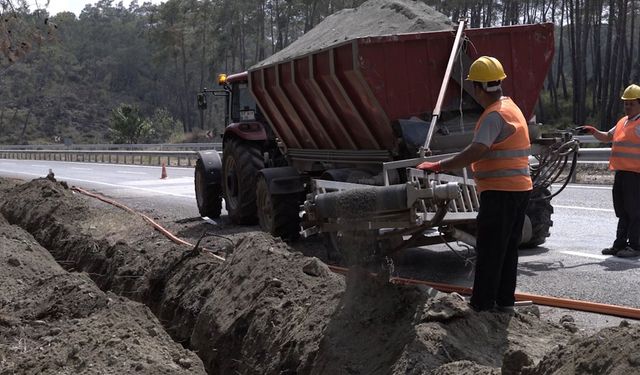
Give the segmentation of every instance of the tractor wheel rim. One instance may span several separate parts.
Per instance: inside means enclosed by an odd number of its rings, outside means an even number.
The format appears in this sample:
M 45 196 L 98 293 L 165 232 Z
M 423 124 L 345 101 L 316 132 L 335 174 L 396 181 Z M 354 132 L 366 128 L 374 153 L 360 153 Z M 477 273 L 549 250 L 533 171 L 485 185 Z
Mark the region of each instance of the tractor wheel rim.
M 226 197 L 229 201 L 229 207 L 233 208 L 237 207 L 238 187 L 237 175 L 236 168 L 236 164 L 234 158 L 230 158 L 226 160 L 225 170 L 226 174 L 225 183 Z
M 267 192 L 260 189 L 261 191 L 258 198 L 259 216 L 261 222 L 261 226 L 267 230 L 271 231 L 273 224 L 272 206 L 270 198 Z

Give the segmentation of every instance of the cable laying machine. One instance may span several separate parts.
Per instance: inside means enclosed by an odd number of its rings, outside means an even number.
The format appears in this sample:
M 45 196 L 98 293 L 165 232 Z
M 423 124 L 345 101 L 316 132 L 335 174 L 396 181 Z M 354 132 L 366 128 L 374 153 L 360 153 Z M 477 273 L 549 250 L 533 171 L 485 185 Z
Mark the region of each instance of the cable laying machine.
M 245 72 L 219 78 L 222 89 L 206 90 L 198 94 L 199 107 L 204 110 L 208 93 L 225 96 L 225 126 L 222 158 L 217 151 L 201 151 L 195 170 L 195 190 L 200 215 L 220 217 L 223 199 L 230 218 L 236 224 L 259 224 L 263 230 L 284 238 L 324 234 L 331 250 L 340 250 L 358 241 L 367 252 L 383 256 L 405 248 L 454 241 L 475 245 L 475 222 L 479 206 L 479 198 L 470 170 L 466 169 L 433 175 L 414 168 L 422 161 L 442 159 L 460 151 L 471 142 L 476 122 L 483 110 L 474 98 L 473 86 L 464 79 L 472 61 L 482 55 L 493 56 L 502 62 L 508 77 L 502 84 L 505 95 L 510 96 L 522 110 L 526 118 L 534 119 L 534 108 L 552 60 L 554 49 L 553 23 L 476 29 L 465 29 L 465 22 L 461 20 L 454 30 L 358 38 L 287 60 L 254 67 Z M 534 187 L 524 226 L 521 247 L 533 247 L 542 244 L 549 235 L 552 210 L 551 199 L 566 186 L 575 168 L 578 144 L 568 133 L 542 136 L 538 125 L 532 119 L 529 124 L 531 144 L 530 168 Z M 551 194 L 552 183 L 561 183 L 561 188 Z

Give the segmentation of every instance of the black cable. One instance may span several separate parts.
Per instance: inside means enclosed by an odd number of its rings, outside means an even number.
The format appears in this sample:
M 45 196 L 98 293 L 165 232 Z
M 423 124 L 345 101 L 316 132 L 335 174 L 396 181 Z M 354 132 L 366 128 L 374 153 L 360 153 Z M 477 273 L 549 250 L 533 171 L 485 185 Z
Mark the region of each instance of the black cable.
M 550 200 L 564 190 L 570 181 L 576 169 L 579 144 L 577 140 L 571 139 L 563 143 L 554 145 L 546 149 L 543 154 L 535 156 L 538 161 L 538 165 L 532 168 L 532 176 L 535 191 L 533 201 L 543 200 Z M 544 196 L 537 196 L 537 192 L 548 188 L 553 184 L 558 182 L 560 178 L 566 170 L 569 163 L 569 157 L 571 157 L 571 161 L 568 173 L 562 181 L 562 185 L 555 193 Z

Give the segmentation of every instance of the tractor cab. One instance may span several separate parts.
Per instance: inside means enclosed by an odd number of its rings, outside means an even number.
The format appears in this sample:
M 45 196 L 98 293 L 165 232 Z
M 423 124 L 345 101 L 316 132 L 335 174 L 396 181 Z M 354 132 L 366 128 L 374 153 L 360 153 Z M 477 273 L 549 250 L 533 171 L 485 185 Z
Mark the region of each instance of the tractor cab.
M 225 127 L 233 124 L 254 122 L 259 121 L 260 115 L 258 106 L 250 91 L 248 81 L 248 76 L 246 72 L 226 76 L 226 74 L 218 74 L 218 84 L 222 87 L 218 89 L 210 89 L 204 88 L 203 91 L 197 94 L 197 99 L 198 107 L 201 111 L 207 109 L 207 93 L 225 98 L 224 115 L 225 123 Z

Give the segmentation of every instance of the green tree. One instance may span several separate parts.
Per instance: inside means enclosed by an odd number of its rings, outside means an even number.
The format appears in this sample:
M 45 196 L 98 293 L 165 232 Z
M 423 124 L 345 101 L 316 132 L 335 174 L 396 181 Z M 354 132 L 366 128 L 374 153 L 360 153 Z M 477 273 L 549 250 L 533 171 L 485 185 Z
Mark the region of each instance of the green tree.
M 114 143 L 122 143 L 135 144 L 143 138 L 148 136 L 151 132 L 151 127 L 149 122 L 142 118 L 137 107 L 125 104 L 122 104 L 112 111 L 111 122 L 111 127 Z
M 172 117 L 171 113 L 167 110 L 163 108 L 155 110 L 153 115 L 149 121 L 150 132 L 144 141 L 151 143 L 162 143 L 171 141 L 175 137 L 182 133 L 182 125 L 179 121 Z

